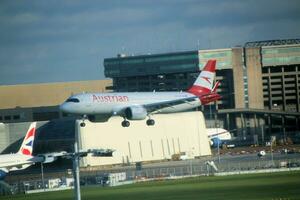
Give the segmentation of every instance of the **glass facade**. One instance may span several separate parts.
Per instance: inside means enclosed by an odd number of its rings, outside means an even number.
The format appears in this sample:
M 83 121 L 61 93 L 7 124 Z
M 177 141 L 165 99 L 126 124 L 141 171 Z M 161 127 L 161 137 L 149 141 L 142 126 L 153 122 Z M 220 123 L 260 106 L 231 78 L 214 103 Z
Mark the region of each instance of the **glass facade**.
M 210 59 L 216 59 L 217 61 L 217 69 L 232 69 L 232 50 L 230 49 L 222 49 L 218 50 L 200 50 L 199 53 L 199 60 L 200 58 L 199 68 L 201 69 L 205 66 L 206 62 Z
M 300 49 L 299 45 L 297 46 L 286 46 L 266 47 L 262 47 L 261 54 L 262 52 L 262 60 L 263 66 L 277 66 L 284 65 L 299 64 L 300 62 Z
M 146 75 L 155 75 L 163 73 L 177 73 L 189 71 L 197 71 L 199 64 L 198 51 L 192 51 L 188 52 L 163 54 L 150 55 L 121 57 L 104 59 L 105 75 L 107 77 L 115 78 L 118 77 L 139 76 Z

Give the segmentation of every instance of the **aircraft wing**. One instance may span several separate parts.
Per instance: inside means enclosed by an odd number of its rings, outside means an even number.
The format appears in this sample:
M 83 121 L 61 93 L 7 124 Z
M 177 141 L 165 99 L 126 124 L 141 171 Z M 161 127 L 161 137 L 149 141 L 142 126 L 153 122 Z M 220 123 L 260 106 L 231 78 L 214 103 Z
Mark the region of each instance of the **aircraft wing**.
M 91 156 L 98 157 L 112 157 L 115 150 L 111 149 L 90 149 L 86 150 L 82 150 L 78 152 L 69 153 L 65 153 L 62 157 L 67 159 L 71 159 L 77 156 L 78 157 L 85 157 L 89 154 L 91 154 Z
M 62 152 L 56 152 L 41 154 L 36 157 L 42 159 L 40 162 L 46 163 L 50 163 L 53 162 L 59 158 L 57 157 L 63 157 L 68 153 L 64 151 L 60 151 Z
M 196 96 L 192 97 L 190 97 L 174 100 L 158 102 L 157 103 L 145 104 L 143 105 L 146 109 L 148 113 L 159 113 L 160 110 L 164 108 L 172 108 L 173 106 L 185 103 L 187 103 L 187 104 L 194 101 L 199 98 Z

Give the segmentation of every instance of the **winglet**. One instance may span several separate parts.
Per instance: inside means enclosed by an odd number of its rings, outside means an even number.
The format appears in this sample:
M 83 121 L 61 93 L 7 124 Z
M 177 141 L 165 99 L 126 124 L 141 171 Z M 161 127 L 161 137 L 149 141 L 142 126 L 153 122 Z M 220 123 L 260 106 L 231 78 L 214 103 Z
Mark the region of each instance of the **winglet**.
M 18 154 L 27 155 L 32 155 L 33 149 L 33 145 L 35 137 L 36 127 L 36 122 L 32 122 L 24 138 L 21 146 L 18 152 Z

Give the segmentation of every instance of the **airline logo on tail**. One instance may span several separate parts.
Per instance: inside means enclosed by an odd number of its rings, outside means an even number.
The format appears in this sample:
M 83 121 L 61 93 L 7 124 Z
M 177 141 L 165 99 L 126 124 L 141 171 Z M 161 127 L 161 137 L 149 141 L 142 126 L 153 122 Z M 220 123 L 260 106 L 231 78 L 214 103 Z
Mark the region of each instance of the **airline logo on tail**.
M 36 127 L 36 122 L 35 122 L 31 124 L 24 139 L 22 144 L 18 153 L 24 155 L 32 155 L 34 141 L 35 137 Z
M 210 78 L 208 77 L 206 77 L 202 76 L 204 77 L 200 77 L 205 80 L 210 84 L 211 84 Z
M 221 98 L 221 96 L 220 95 L 216 93 L 216 90 L 219 85 L 219 81 L 218 83 L 217 81 L 215 85 L 213 85 L 213 81 L 215 77 L 216 61 L 217 60 L 209 60 L 203 69 L 193 85 L 188 91 L 188 92 L 193 94 L 199 97 L 201 101 L 202 104 L 206 104 L 217 100 Z

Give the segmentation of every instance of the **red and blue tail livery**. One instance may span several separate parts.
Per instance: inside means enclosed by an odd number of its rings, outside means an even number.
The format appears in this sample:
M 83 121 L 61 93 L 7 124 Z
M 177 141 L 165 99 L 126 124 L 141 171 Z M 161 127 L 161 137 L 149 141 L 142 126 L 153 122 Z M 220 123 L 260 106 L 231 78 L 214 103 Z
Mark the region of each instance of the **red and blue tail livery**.
M 33 122 L 30 126 L 25 137 L 21 146 L 18 152 L 18 154 L 20 154 L 30 156 L 32 155 L 34 142 L 36 130 L 36 122 Z
M 21 170 L 26 168 L 30 166 L 40 159 L 35 159 L 34 155 L 33 157 L 32 155 L 35 136 L 36 130 L 36 122 L 32 122 L 24 138 L 20 148 L 18 152 L 17 153 L 3 154 L 0 155 L 0 180 L 4 179 L 7 174 L 11 171 Z

